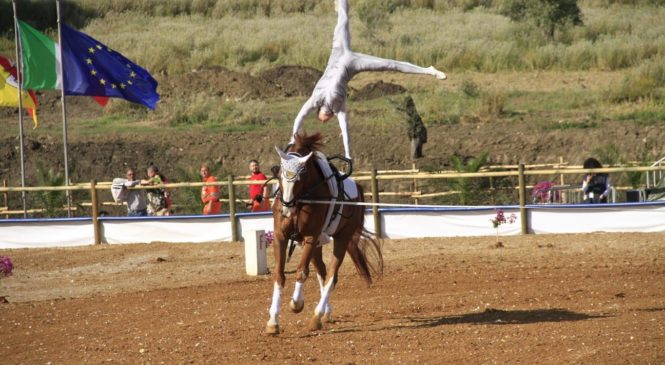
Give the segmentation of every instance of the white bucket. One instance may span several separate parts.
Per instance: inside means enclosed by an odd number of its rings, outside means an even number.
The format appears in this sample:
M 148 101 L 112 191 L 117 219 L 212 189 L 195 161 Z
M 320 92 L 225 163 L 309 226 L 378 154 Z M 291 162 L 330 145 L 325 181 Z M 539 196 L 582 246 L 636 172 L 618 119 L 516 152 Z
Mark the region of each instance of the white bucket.
M 259 230 L 257 231 L 250 231 L 245 237 L 245 251 L 246 273 L 253 276 L 268 274 L 267 261 L 267 243 L 264 230 Z

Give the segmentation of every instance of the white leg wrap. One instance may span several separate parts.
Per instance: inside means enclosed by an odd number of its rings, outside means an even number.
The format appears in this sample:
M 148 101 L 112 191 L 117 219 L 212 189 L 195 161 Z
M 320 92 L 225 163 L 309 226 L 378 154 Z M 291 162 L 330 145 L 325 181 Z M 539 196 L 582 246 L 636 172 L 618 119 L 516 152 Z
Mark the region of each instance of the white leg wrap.
M 274 325 L 278 324 L 277 318 L 279 314 L 281 303 L 281 299 L 282 287 L 275 281 L 273 292 L 272 302 L 271 306 L 269 310 L 270 318 L 268 324 Z
M 321 297 L 323 297 L 325 286 L 324 280 L 321 276 L 317 274 L 317 278 L 320 286 L 320 291 Z M 332 311 L 332 307 L 329 302 L 328 300 L 325 305 L 324 312 L 325 313 L 331 313 Z
M 320 301 L 316 307 L 315 310 L 315 314 L 319 315 L 323 315 L 325 309 L 328 303 L 328 301 L 334 287 L 333 283 L 334 281 L 334 277 L 331 277 L 328 282 L 323 289 Z
M 303 298 L 303 289 L 304 283 L 296 281 L 295 283 L 295 287 L 292 298 L 294 302 L 298 302 L 302 300 Z

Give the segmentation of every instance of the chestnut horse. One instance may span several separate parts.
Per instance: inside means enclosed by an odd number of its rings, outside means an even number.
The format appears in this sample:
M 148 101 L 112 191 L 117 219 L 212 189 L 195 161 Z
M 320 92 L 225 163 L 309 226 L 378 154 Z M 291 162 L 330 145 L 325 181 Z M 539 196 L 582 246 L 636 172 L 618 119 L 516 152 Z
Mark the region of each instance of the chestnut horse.
M 344 204 L 340 209 L 341 219 L 333 235 L 333 253 L 330 276 L 323 261 L 321 237 L 330 204 L 315 203 L 311 200 L 330 201 L 332 197 L 325 177 L 316 160 L 321 154 L 316 152 L 321 146 L 322 136 L 318 133 L 313 135 L 299 134 L 295 135 L 295 144 L 285 152 L 276 147 L 281 159 L 279 175 L 279 192 L 273 205 L 274 227 L 273 253 L 275 257 L 274 284 L 272 302 L 269 312 L 270 317 L 266 327 L 266 334 L 280 334 L 280 329 L 278 321 L 282 293 L 285 283 L 285 266 L 287 246 L 289 238 L 302 243 L 302 255 L 296 271 L 295 289 L 290 304 L 291 311 L 298 313 L 304 309 L 303 285 L 309 274 L 309 265 L 311 260 L 317 272 L 321 297 L 308 324 L 311 331 L 323 329 L 322 319 L 330 320 L 331 308 L 329 301 L 333 290 L 338 280 L 339 269 L 347 252 L 354 263 L 358 273 L 370 286 L 373 276 L 380 276 L 383 271 L 383 261 L 380 242 L 364 229 L 364 206 Z M 357 185 L 358 197 L 347 201 L 363 202 L 363 189 Z

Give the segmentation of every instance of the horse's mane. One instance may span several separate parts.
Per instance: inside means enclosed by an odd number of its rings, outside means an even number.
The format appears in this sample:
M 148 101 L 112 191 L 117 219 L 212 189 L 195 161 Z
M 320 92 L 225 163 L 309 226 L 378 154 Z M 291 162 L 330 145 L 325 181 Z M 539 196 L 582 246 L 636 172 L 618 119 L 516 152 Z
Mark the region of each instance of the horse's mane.
M 294 136 L 295 138 L 295 142 L 293 150 L 302 153 L 308 153 L 312 151 L 319 151 L 323 145 L 323 136 L 318 132 L 314 134 L 308 135 L 304 132 L 302 133 L 298 133 Z

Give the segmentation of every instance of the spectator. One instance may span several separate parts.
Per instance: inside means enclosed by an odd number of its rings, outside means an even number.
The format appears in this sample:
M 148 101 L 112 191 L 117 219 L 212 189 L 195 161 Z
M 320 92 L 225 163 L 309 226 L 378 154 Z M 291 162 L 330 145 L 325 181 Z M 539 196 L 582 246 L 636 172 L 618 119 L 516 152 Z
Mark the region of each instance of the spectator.
M 148 204 L 148 215 L 158 215 L 156 216 L 170 215 L 170 197 L 168 191 L 164 188 L 146 189 Z M 147 173 L 148 179 L 142 180 L 141 185 L 161 185 L 167 183 L 167 180 L 165 176 L 159 172 L 157 166 L 151 164 L 147 169 Z
M 203 186 L 201 193 L 201 200 L 204 205 L 203 212 L 204 215 L 219 214 L 221 211 L 221 203 L 219 200 L 221 196 L 221 191 L 219 186 Z M 201 164 L 200 174 L 203 182 L 208 183 L 216 182 L 216 178 L 210 174 L 210 170 L 208 164 Z
M 126 173 L 127 181 L 123 184 L 123 189 L 127 191 L 123 195 L 125 201 L 127 202 L 128 216 L 132 217 L 143 216 L 147 216 L 147 204 L 145 191 L 142 189 L 131 190 L 126 188 L 139 185 L 141 181 L 136 179 L 135 169 L 129 168 Z
M 252 212 L 269 211 L 270 209 L 269 190 L 267 184 L 253 184 L 249 186 L 249 191 L 250 201 L 248 205 Z M 249 166 L 250 171 L 251 173 L 250 180 L 267 180 L 267 178 L 260 170 L 260 166 L 258 160 L 251 160 Z
M 583 178 L 582 189 L 584 196 L 584 201 L 588 203 L 607 203 L 607 198 L 611 189 L 608 174 L 604 173 L 597 173 L 593 174 L 585 174 Z M 583 162 L 583 168 L 587 169 L 598 168 L 602 168 L 602 164 L 595 158 L 589 158 Z

